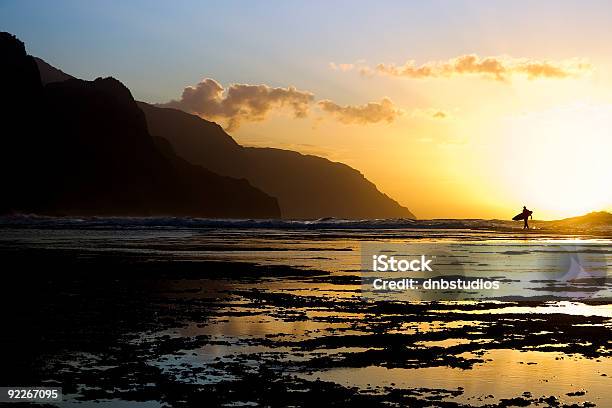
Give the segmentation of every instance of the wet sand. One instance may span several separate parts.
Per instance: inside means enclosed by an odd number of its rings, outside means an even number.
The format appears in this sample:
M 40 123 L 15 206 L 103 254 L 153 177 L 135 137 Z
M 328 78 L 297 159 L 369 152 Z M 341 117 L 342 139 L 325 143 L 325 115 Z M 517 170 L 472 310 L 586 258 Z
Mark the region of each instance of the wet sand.
M 351 254 L 350 244 L 327 239 L 323 248 L 312 242 L 269 239 L 254 246 L 253 237 L 241 251 L 223 251 L 218 248 L 241 244 L 218 238 L 215 249 L 202 250 L 201 242 L 189 247 L 154 238 L 136 239 L 129 233 L 114 233 L 112 240 L 102 231 L 61 233 L 65 240 L 51 234 L 14 231 L 0 245 L 4 282 L 2 289 L 4 323 L 2 384 L 63 386 L 64 406 L 122 406 L 233 406 L 253 405 L 274 406 L 344 405 L 457 407 L 462 406 L 607 406 L 612 374 L 612 305 L 608 300 L 596 299 L 546 301 L 542 300 L 402 303 L 361 298 L 359 275 L 347 268 L 340 272 L 325 268 L 316 269 Z M 291 247 L 292 267 L 271 255 L 285 252 Z

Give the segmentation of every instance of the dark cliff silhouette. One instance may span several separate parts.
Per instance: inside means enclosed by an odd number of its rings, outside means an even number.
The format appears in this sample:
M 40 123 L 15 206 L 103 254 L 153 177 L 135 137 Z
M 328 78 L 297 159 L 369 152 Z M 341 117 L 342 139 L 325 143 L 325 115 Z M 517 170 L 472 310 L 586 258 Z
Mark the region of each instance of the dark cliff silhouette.
M 179 110 L 158 107 L 139 101 L 139 105 L 145 113 L 151 134 L 167 139 L 181 157 L 192 163 L 201 165 L 220 174 L 248 179 L 253 185 L 277 198 L 284 218 L 316 218 L 327 217 L 350 218 L 415 218 L 411 212 L 380 191 L 358 171 L 346 165 L 315 156 L 280 149 L 244 147 L 237 143 L 217 124 Z
M 131 215 L 135 216 L 158 215 L 211 217 L 280 217 L 277 201 L 245 181 L 219 175 L 177 157 L 170 148 L 159 143 L 149 134 L 145 118 L 128 89 L 113 78 L 99 78 L 94 81 L 73 80 L 68 74 L 59 75 L 43 68 L 42 78 L 51 83 L 43 86 L 36 60 L 26 54 L 24 44 L 8 33 L 0 33 L 0 80 L 4 94 L 2 100 L 2 161 L 0 175 L 3 185 L 0 213 L 31 213 L 57 215 Z
M 38 67 L 40 74 L 41 80 L 43 85 L 54 82 L 59 82 L 64 81 L 70 79 L 76 79 L 76 78 L 64 72 L 59 69 L 52 66 L 42 59 L 38 57 L 33 57 Z
M 415 218 L 411 212 L 380 191 L 358 171 L 346 165 L 318 157 L 280 149 L 242 147 L 217 124 L 179 110 L 158 107 L 142 102 L 137 103 L 146 115 L 149 130 L 152 135 L 169 141 L 176 153 L 191 163 L 205 167 L 219 174 L 248 180 L 254 186 L 277 198 L 284 218 L 318 218 L 327 217 L 350 218 Z M 72 77 L 40 60 L 41 78 L 47 78 L 49 82 L 65 80 Z
M 549 222 L 552 226 L 562 228 L 575 227 L 577 226 L 589 229 L 603 227 L 612 228 L 612 213 L 605 211 L 601 211 L 597 212 L 593 212 L 580 216 L 573 217 Z

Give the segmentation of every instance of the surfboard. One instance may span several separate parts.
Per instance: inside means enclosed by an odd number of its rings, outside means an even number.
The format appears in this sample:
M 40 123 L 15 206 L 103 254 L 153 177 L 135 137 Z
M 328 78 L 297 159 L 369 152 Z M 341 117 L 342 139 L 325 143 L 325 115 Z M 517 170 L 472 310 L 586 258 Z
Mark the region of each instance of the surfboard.
M 512 220 L 522 220 L 529 217 L 533 212 L 529 210 L 528 210 L 525 216 L 522 212 L 513 217 Z

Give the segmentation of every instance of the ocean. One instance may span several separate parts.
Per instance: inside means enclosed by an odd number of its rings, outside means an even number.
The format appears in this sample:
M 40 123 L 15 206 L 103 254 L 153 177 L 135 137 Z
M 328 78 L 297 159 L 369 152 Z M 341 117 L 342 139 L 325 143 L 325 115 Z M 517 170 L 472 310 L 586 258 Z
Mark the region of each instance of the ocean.
M 58 406 L 112 406 L 271 405 L 285 406 L 314 404 L 321 399 L 340 405 L 478 406 L 539 405 L 605 406 L 612 374 L 610 336 L 612 325 L 611 237 L 607 230 L 561 230 L 534 221 L 535 230 L 523 231 L 517 223 L 493 220 L 384 220 L 364 221 L 325 219 L 310 221 L 184 219 L 180 218 L 61 218 L 20 216 L 0 219 L 0 245 L 6 278 L 3 295 L 11 304 L 4 317 L 13 327 L 3 348 L 5 361 L 14 363 L 13 381 L 62 386 L 64 399 Z M 374 291 L 368 264 L 372 249 L 434 255 L 440 268 L 430 276 L 417 276 L 421 283 L 427 278 L 498 281 L 500 290 L 446 291 Z

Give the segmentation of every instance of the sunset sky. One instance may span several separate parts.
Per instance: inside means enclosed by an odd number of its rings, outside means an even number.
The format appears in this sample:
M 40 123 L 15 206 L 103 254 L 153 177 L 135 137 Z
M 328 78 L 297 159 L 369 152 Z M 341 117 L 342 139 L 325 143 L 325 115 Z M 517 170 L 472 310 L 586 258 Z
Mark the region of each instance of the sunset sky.
M 178 107 L 223 124 L 240 144 L 291 149 L 344 162 L 358 169 L 384 192 L 409 208 L 418 218 L 511 218 L 525 205 L 534 211 L 534 218 L 552 219 L 612 208 L 612 27 L 612 4 L 592 1 L 488 2 L 483 1 L 373 2 L 342 1 L 298 2 L 121 2 L 45 2 L 0 0 L 0 29 L 14 33 L 27 45 L 28 52 L 83 80 L 112 75 L 126 84 L 137 99 Z

